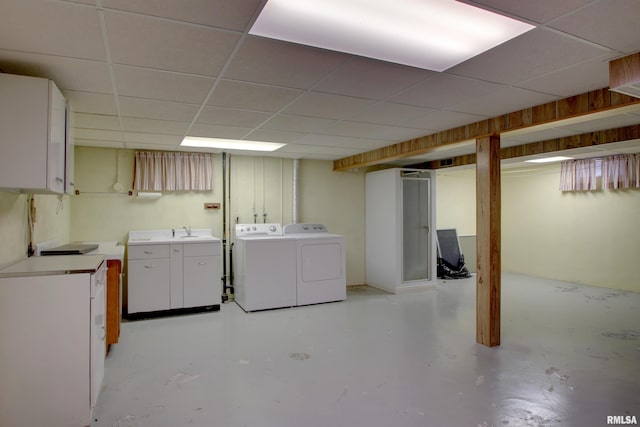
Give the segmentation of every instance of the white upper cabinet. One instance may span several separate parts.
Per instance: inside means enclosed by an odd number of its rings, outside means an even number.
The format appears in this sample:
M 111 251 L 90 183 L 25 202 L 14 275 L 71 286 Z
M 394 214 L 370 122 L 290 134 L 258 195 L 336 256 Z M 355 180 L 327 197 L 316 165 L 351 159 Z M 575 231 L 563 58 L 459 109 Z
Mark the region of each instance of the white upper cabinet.
M 0 73 L 0 188 L 33 193 L 65 193 L 65 188 L 72 192 L 72 186 L 68 184 L 65 166 L 67 154 L 72 156 L 67 129 L 67 105 L 66 100 L 53 81 L 46 79 Z

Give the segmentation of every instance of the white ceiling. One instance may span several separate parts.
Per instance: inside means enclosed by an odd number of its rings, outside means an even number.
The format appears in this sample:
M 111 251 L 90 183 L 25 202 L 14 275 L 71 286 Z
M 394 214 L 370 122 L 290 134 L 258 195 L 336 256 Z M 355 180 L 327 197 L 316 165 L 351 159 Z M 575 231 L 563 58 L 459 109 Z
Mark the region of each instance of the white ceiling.
M 636 0 L 486 0 L 465 2 L 531 23 L 537 28 L 446 71 L 440 73 L 253 36 L 247 33 L 265 1 L 257 0 L 1 0 L 0 11 L 0 68 L 3 72 L 52 78 L 70 101 L 74 112 L 75 144 L 88 146 L 168 150 L 177 150 L 184 135 L 286 142 L 287 146 L 269 155 L 283 157 L 333 160 L 495 116 L 608 86 L 608 61 L 640 50 L 640 3 Z M 503 145 L 515 145 L 542 139 L 640 123 L 640 113 L 629 113 L 595 121 L 503 137 Z M 443 158 L 474 151 L 465 145 L 433 153 L 423 158 Z

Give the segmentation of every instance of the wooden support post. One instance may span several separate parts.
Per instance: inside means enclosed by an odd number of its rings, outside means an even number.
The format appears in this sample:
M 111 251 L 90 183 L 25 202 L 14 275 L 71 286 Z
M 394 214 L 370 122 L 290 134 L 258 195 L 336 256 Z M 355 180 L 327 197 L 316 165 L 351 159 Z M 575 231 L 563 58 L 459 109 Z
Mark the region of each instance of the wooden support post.
M 477 159 L 476 174 L 477 222 L 477 302 L 476 306 L 477 330 L 476 338 L 478 343 L 491 347 L 500 345 L 501 249 L 501 197 L 500 174 L 500 136 L 489 136 L 476 139 L 476 155 Z

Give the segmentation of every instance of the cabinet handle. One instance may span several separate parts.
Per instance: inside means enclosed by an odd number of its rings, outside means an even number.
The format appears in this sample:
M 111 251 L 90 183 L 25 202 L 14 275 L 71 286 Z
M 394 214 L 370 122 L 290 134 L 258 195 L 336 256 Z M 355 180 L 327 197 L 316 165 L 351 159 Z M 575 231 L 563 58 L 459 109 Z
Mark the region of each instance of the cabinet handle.
M 59 177 L 58 177 L 56 177 L 55 180 L 56 182 L 60 182 L 61 183 L 65 181 L 61 178 Z
M 154 268 L 154 265 L 145 265 L 144 267 L 147 269 L 151 269 Z
M 174 249 L 173 252 L 176 253 L 180 253 L 180 250 L 178 249 Z
M 154 251 L 146 251 L 145 249 L 144 253 L 149 255 L 154 253 L 152 252 Z
M 207 265 L 207 262 L 197 262 L 199 263 L 197 264 L 202 266 L 203 265 Z

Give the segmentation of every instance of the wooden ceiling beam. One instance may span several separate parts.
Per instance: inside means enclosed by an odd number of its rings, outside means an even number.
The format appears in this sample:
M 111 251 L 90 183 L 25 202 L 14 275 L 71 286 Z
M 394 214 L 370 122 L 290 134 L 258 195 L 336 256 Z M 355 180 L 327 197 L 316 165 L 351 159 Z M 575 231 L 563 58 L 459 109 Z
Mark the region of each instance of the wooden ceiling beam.
M 500 149 L 500 157 L 502 160 L 574 149 L 601 145 L 637 139 L 640 139 L 640 125 L 633 125 L 624 127 L 599 131 L 542 141 L 504 148 Z M 476 154 L 461 155 L 448 160 L 446 165 L 442 165 L 439 160 L 420 163 L 410 167 L 429 169 L 439 169 L 451 167 L 468 165 L 476 163 Z
M 601 89 L 536 106 L 429 135 L 421 137 L 340 159 L 334 161 L 333 171 L 344 171 L 371 166 L 395 160 L 404 159 L 428 153 L 440 148 L 453 146 L 471 140 L 492 135 L 498 135 L 505 132 L 520 130 L 567 120 L 583 118 L 584 116 L 615 111 L 626 107 L 640 105 L 640 99 L 610 91 L 608 88 Z

